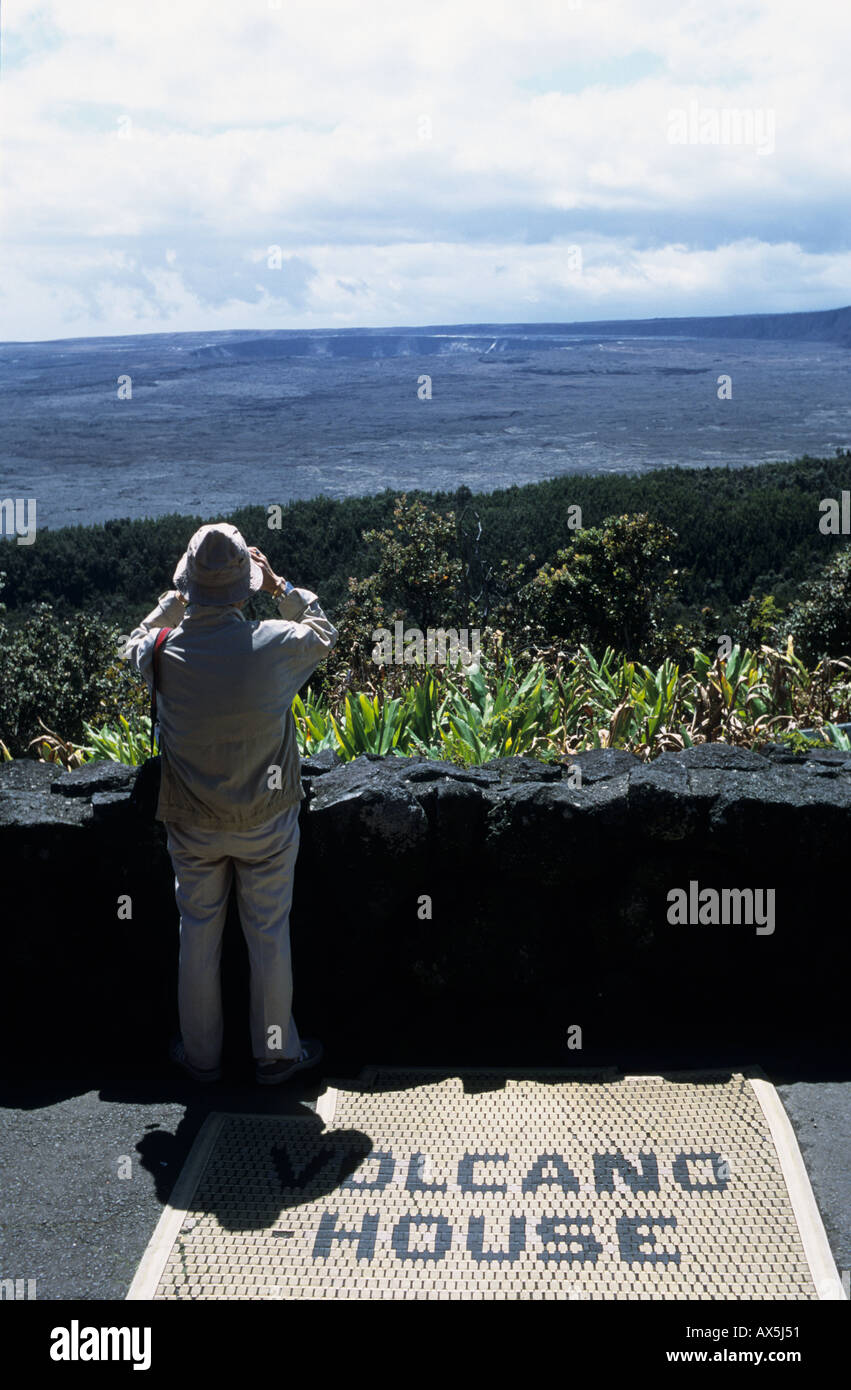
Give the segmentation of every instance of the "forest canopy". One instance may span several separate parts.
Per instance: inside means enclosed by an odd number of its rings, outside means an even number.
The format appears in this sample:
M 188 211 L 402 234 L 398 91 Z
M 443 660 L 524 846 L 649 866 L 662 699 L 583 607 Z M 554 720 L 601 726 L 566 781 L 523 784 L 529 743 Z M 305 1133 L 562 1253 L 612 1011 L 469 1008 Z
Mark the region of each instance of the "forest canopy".
M 192 533 L 206 521 L 231 520 L 293 584 L 314 590 L 340 633 L 337 645 L 315 676 L 303 718 L 313 746 L 331 737 L 332 711 L 345 714 L 350 751 L 402 733 L 398 702 L 414 700 L 422 726 L 438 687 L 416 690 L 417 670 L 375 661 L 375 634 L 408 622 L 420 630 L 478 630 L 496 681 L 508 681 L 525 711 L 526 678 L 540 661 L 561 692 L 602 663 L 622 662 L 611 689 L 643 682 L 634 712 L 653 696 L 653 727 L 628 737 L 656 753 L 671 738 L 720 736 L 719 710 L 726 708 L 736 738 L 751 725 L 770 661 L 773 695 L 760 720 L 844 719 L 851 699 L 847 657 L 851 654 L 851 548 L 836 518 L 851 515 L 851 453 L 829 460 L 808 459 L 747 469 L 662 470 L 642 475 L 569 476 L 494 492 L 394 493 L 339 501 L 323 498 L 217 516 L 181 516 L 39 531 L 32 545 L 5 539 L 0 552 L 0 756 L 22 756 L 48 734 L 58 746 L 87 734 L 92 719 L 105 726 L 144 718 L 148 692 L 118 656 L 123 640 L 171 586 L 174 569 Z M 692 732 L 655 729 L 667 701 L 680 699 L 677 672 L 696 697 Z M 585 696 L 577 708 L 613 726 L 594 738 L 623 739 L 627 709 L 621 693 L 616 710 L 600 714 Z M 736 646 L 733 668 L 750 693 L 740 715 L 729 679 L 708 669 Z M 277 616 L 269 595 L 257 595 L 244 610 L 249 619 Z M 357 736 L 350 693 L 367 724 Z M 466 728 L 473 706 L 451 727 Z M 596 691 L 609 678 L 589 676 Z
M 408 492 L 408 499 L 438 514 L 454 514 L 454 555 L 480 617 L 486 620 L 492 605 L 505 595 L 498 576 L 521 565 L 547 565 L 576 537 L 570 526 L 570 508 L 581 508 L 582 528 L 599 528 L 608 517 L 646 514 L 654 524 L 674 532 L 669 562 L 677 574 L 676 596 L 681 618 L 693 618 L 708 605 L 728 626 L 737 607 L 752 597 L 770 594 L 781 609 L 793 601 L 805 580 L 818 582 L 819 571 L 848 540 L 821 531 L 819 503 L 851 487 L 851 452 L 829 459 L 808 459 L 747 468 L 665 469 L 636 475 L 562 476 L 552 480 L 476 495 L 464 486 L 453 492 Z M 368 576 L 382 565 L 377 535 L 390 524 L 399 493 L 387 490 L 375 496 L 337 500 L 322 497 L 283 505 L 277 530 L 263 507 L 244 508 L 227 517 L 170 515 L 153 520 L 112 520 L 98 525 L 39 530 L 34 545 L 18 545 L 10 537 L 0 541 L 0 569 L 5 575 L 2 597 L 10 624 L 33 603 L 49 601 L 60 618 L 85 609 L 129 631 L 171 584 L 174 567 L 193 531 L 208 521 L 230 520 L 267 554 L 273 566 L 296 584 L 315 589 L 329 614 L 339 610 L 349 596 L 349 578 Z

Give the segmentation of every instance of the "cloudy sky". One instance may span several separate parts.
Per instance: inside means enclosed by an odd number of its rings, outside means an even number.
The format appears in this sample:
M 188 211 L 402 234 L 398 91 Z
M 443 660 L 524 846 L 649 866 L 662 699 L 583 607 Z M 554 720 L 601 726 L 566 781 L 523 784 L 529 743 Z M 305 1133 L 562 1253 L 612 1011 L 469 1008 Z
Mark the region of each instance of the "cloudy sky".
M 847 95 L 851 37 L 846 6 L 833 0 L 509 0 L 260 0 L 3 0 L 0 98 L 0 340 L 22 340 L 167 331 L 540 321 L 828 308 L 851 303 L 849 228 L 851 117 Z

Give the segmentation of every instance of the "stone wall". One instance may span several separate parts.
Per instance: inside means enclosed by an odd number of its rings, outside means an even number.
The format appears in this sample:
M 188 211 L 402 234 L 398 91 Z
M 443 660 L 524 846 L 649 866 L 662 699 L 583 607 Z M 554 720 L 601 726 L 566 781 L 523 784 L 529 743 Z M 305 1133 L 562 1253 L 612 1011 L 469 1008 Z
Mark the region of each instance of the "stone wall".
M 303 763 L 305 791 L 292 923 L 297 1021 L 304 1034 L 322 1036 L 331 1062 L 343 1072 L 365 1061 L 563 1066 L 632 1061 L 651 1052 L 672 1067 L 705 1055 L 715 1062 L 761 1060 L 769 1052 L 828 1060 L 844 1047 L 842 1024 L 850 958 L 845 867 L 851 841 L 851 760 L 830 750 L 795 756 L 777 745 L 757 753 L 716 743 L 662 756 L 649 766 L 620 751 L 591 751 L 564 766 L 511 757 L 469 770 L 421 759 L 363 757 L 345 765 L 329 753 Z M 169 1036 L 176 1028 L 177 916 L 163 826 L 139 823 L 128 803 L 136 769 L 103 762 L 72 772 L 20 759 L 0 766 L 0 871 L 2 875 L 2 1039 L 7 1068 L 91 1067 L 107 1074 L 161 1069 Z M 226 930 L 224 969 L 228 1056 L 248 1058 L 247 964 L 233 905 Z M 721 913 L 726 889 L 751 889 L 763 922 L 670 923 L 670 892 L 715 889 Z M 582 1049 L 568 1046 L 568 1029 L 581 1027 Z M 117 915 L 121 896 L 130 896 L 132 918 Z

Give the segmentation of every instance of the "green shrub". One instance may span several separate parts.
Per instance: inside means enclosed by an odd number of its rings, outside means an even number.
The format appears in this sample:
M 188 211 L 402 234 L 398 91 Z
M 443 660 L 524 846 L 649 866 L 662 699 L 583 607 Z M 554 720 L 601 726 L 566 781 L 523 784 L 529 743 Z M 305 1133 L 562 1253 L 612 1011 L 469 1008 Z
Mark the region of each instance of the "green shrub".
M 678 576 L 671 566 L 671 550 L 677 539 L 674 532 L 642 515 L 607 518 L 601 527 L 576 531 L 570 547 L 560 550 L 551 564 L 545 564 L 518 596 L 527 621 L 541 640 L 555 640 L 566 646 L 586 645 L 597 651 L 614 648 L 635 657 L 644 654 L 659 634 L 668 615 Z
M 711 740 L 755 746 L 778 738 L 796 748 L 830 746 L 851 752 L 851 740 L 835 726 L 851 714 L 848 663 L 830 662 L 810 669 L 789 649 L 785 654 L 764 646 L 758 653 L 735 646 L 726 660 L 694 649 L 686 668 L 667 658 L 655 669 L 608 649 L 598 658 L 584 645 L 575 656 L 536 661 L 528 669 L 516 663 L 510 651 L 497 646 L 489 653 L 481 652 L 479 670 L 412 667 L 409 685 L 396 694 L 345 692 L 336 702 L 309 687 L 292 702 L 299 750 L 304 757 L 331 748 L 348 760 L 365 753 L 426 756 L 474 766 L 504 755 L 528 754 L 544 761 L 565 760 L 585 748 L 622 748 L 648 760 L 662 751 Z M 96 729 L 85 721 L 86 742 L 76 746 L 45 738 L 41 746 L 45 757 L 71 765 L 101 757 L 138 764 L 148 754 L 148 719 L 120 717 Z M 818 738 L 805 738 L 799 728 L 822 725 Z
M 48 603 L 33 604 L 27 621 L 11 629 L 0 612 L 0 738 L 14 757 L 26 756 L 30 742 L 43 736 L 46 728 L 66 740 L 81 741 L 87 720 L 116 724 L 120 714 L 142 713 L 148 706 L 148 696 L 136 673 L 118 658 L 118 629 L 96 617 L 81 613 L 64 620 L 57 619 Z
M 151 725 L 150 716 L 137 716 L 132 723 L 123 715 L 119 715 L 117 729 L 104 725 L 98 730 L 86 722 L 83 727 L 89 743 L 79 748 L 84 762 L 107 760 L 140 766 L 151 754 Z
M 851 547 L 847 547 L 828 561 L 816 579 L 804 583 L 795 602 L 790 605 L 783 631 L 792 636 L 796 650 L 805 661 L 814 661 L 824 657 L 837 657 L 851 652 Z

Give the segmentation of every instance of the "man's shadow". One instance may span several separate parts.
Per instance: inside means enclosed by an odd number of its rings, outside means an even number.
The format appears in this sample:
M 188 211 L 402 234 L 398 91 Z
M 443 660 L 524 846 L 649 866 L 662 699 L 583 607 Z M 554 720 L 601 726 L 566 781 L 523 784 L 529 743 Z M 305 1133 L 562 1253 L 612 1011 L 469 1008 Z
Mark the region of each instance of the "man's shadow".
M 352 1129 L 326 1130 L 322 1118 L 303 1104 L 289 1104 L 286 1111 L 259 1116 L 232 1111 L 226 1113 L 207 1155 L 194 1193 L 181 1186 L 181 1174 L 188 1154 L 211 1110 L 199 1103 L 190 1103 L 174 1135 L 151 1126 L 136 1146 L 141 1166 L 152 1174 L 160 1202 L 215 1216 L 222 1229 L 230 1231 L 269 1231 L 283 1212 L 329 1195 L 349 1180 L 374 1147 L 371 1138 L 362 1131 Z

